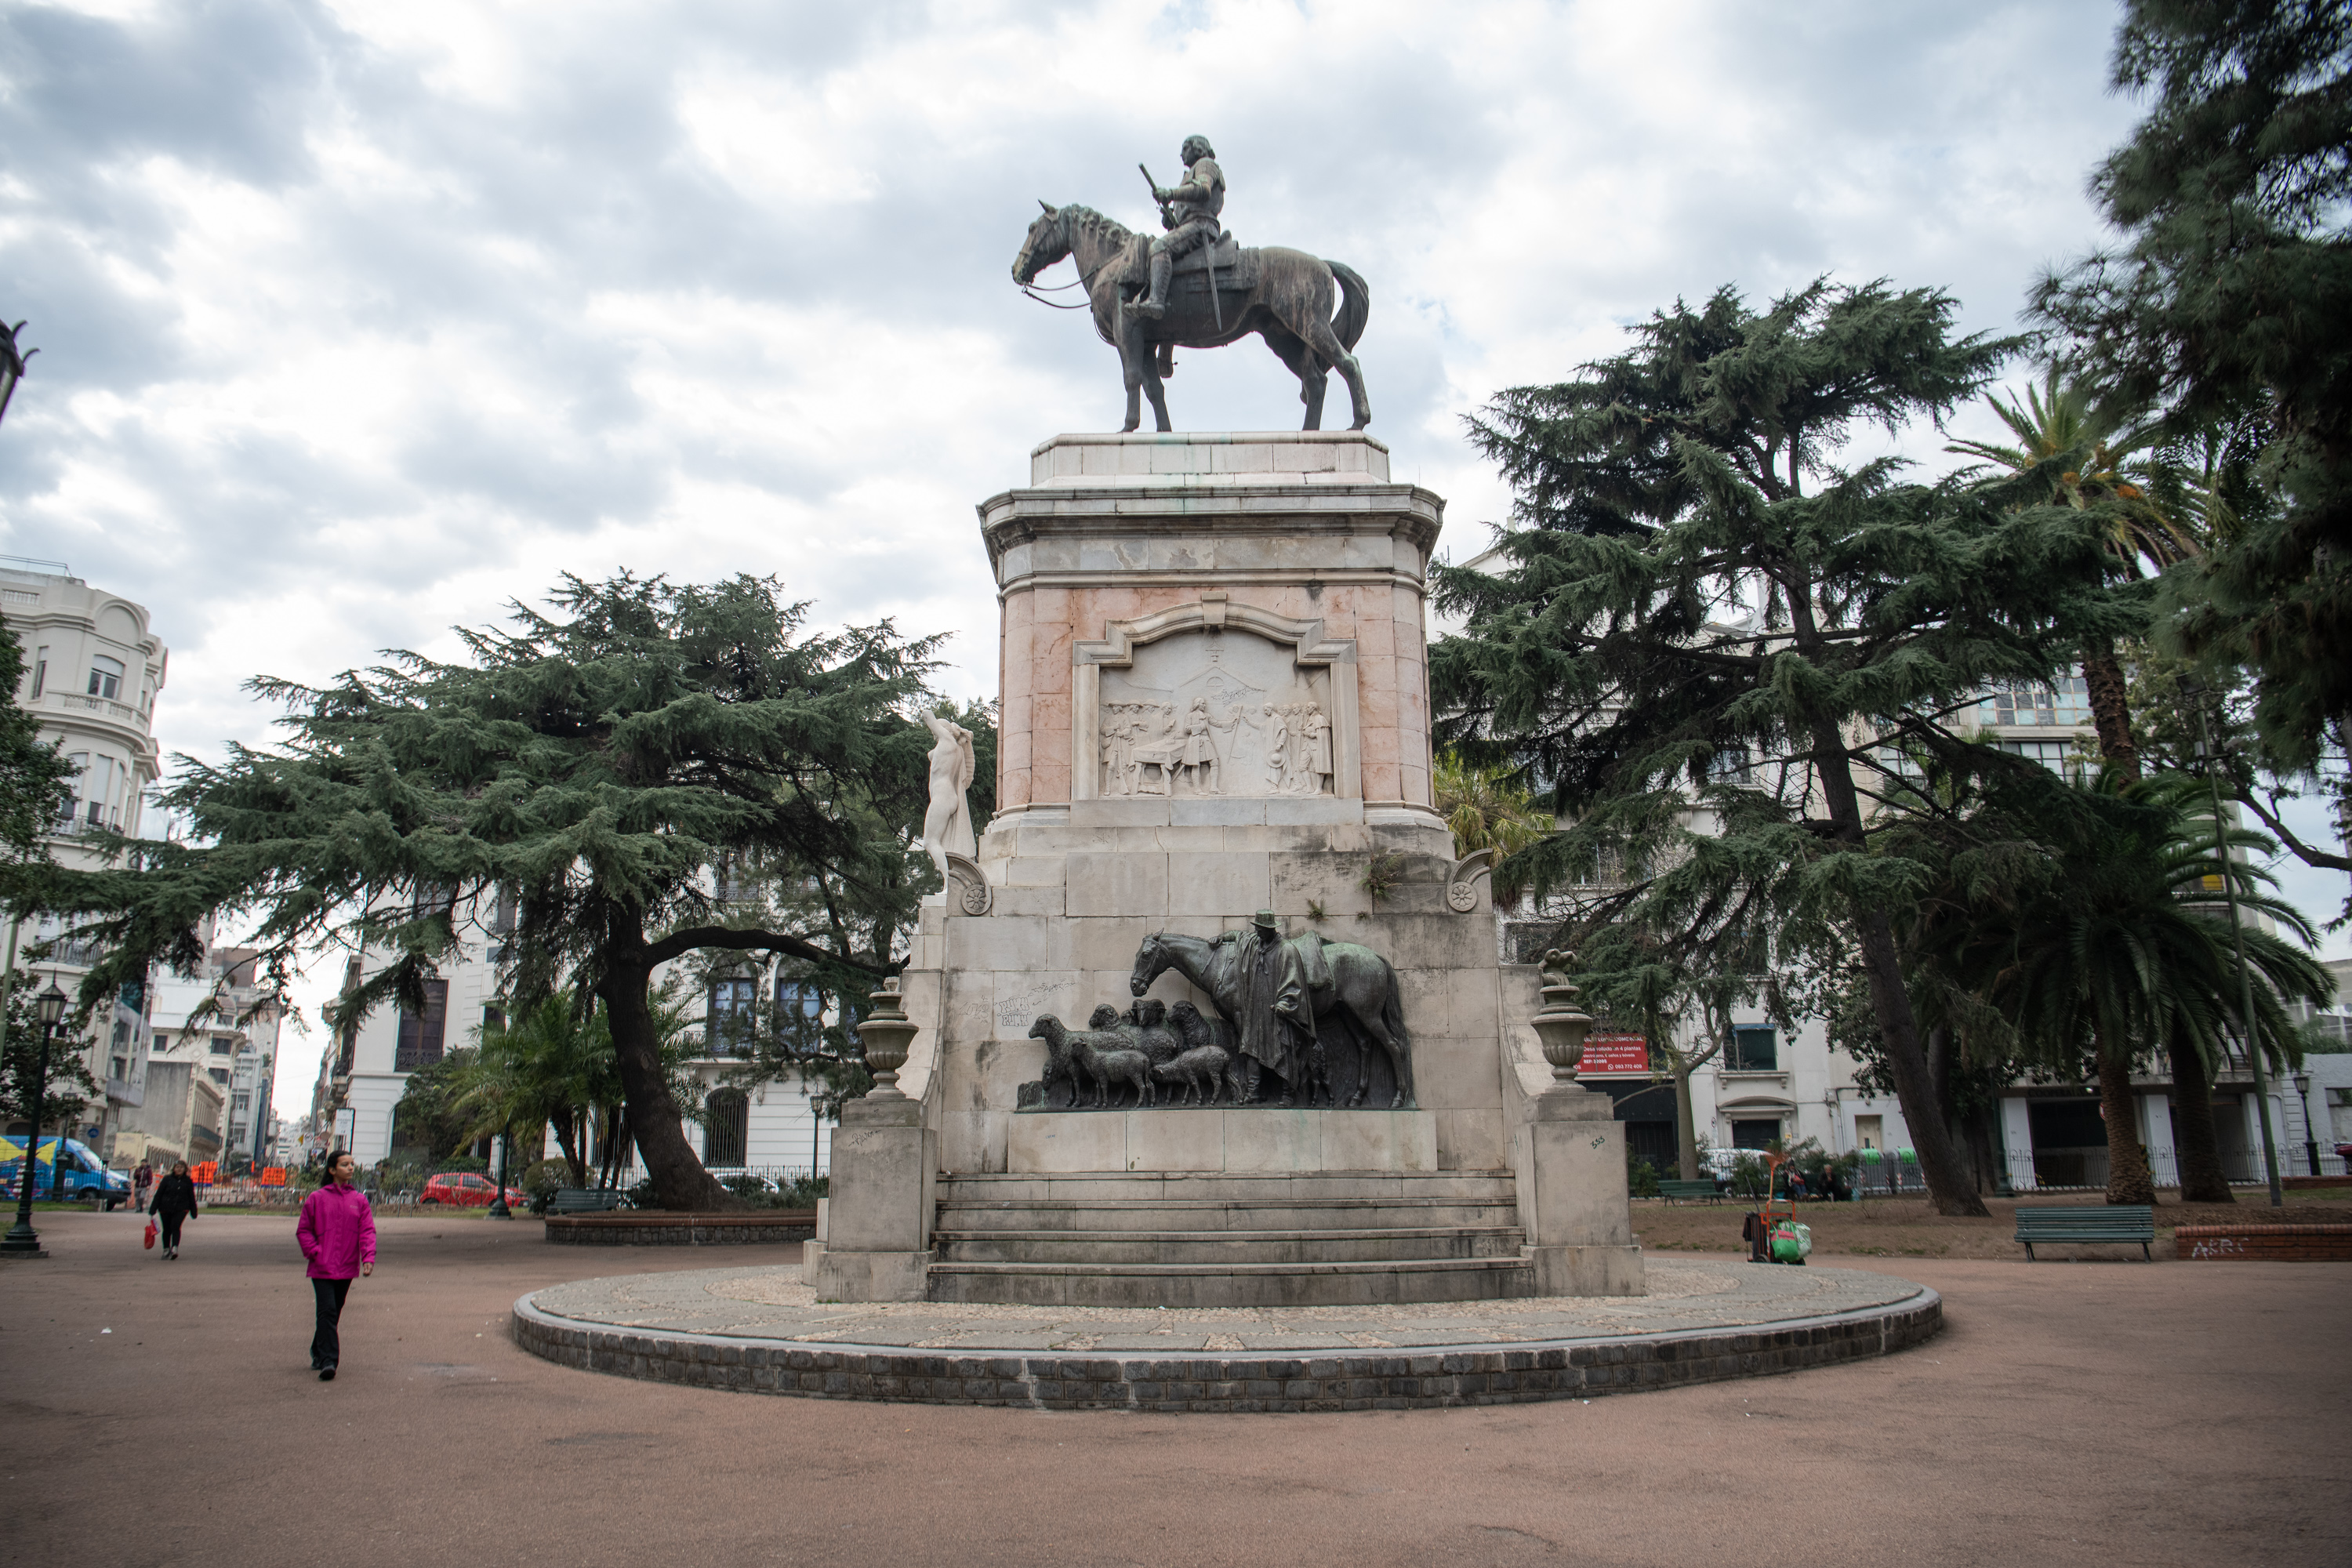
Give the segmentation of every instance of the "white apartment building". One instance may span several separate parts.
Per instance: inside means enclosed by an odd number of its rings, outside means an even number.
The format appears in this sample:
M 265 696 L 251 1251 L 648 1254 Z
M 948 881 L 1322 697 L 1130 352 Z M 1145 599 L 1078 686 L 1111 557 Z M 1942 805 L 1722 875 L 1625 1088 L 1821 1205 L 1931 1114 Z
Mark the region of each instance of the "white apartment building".
M 152 978 L 151 1061 L 186 1061 L 218 1089 L 224 1099 L 223 1157 L 262 1164 L 271 1163 L 272 1089 L 283 1018 L 276 1005 L 259 1002 L 257 950 L 229 946 L 212 946 L 197 976 L 186 979 L 160 969 Z
M 134 837 L 141 831 L 146 793 L 160 780 L 160 752 L 152 734 L 153 710 L 168 671 L 168 650 L 152 630 L 145 607 L 88 584 L 60 563 L 0 556 L 0 616 L 22 643 L 26 668 L 15 699 L 38 718 L 43 739 L 58 741 L 75 767 L 73 795 L 47 843 L 52 854 L 66 866 L 96 864 L 81 836 L 100 826 Z M 148 988 L 128 987 L 95 1020 L 79 1047 L 91 1078 L 105 1086 L 105 1105 L 92 1110 L 76 1132 L 93 1147 L 106 1153 L 125 1110 L 142 1105 L 150 1045 Z M 52 977 L 69 993 L 96 957 L 77 943 L 65 943 L 37 972 L 25 968 L 16 983 L 43 988 Z M 5 964 L 20 965 L 23 947 L 56 937 L 63 927 L 54 916 L 8 931 Z
M 455 1049 L 478 1044 L 483 1026 L 504 1017 L 498 977 L 499 943 L 505 929 L 498 910 L 489 909 L 463 921 L 465 953 L 430 984 L 422 1013 L 387 1006 L 338 1030 L 323 1062 L 313 1108 L 313 1125 L 331 1138 L 337 1111 L 351 1111 L 350 1146 L 363 1166 L 374 1164 L 398 1147 L 395 1112 L 410 1074 Z M 739 975 L 711 981 L 704 989 L 700 1054 L 688 1067 L 698 1087 L 703 1124 L 681 1123 L 707 1166 L 824 1172 L 829 1169 L 833 1127 L 812 1110 L 812 1084 L 790 1078 L 740 1089 L 727 1081 L 747 1053 L 731 1044 L 742 1023 L 780 1006 L 804 1013 L 813 1001 L 790 983 Z M 365 972 L 357 958 L 347 963 L 346 985 L 356 985 Z M 603 1152 L 591 1143 L 583 1155 L 593 1161 Z

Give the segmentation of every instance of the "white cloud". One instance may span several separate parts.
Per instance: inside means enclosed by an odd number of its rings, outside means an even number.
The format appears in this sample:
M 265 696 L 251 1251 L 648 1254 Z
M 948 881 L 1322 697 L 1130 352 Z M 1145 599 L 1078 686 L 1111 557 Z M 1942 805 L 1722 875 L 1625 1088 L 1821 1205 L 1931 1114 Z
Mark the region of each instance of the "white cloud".
M 0 11 L 0 305 L 44 351 L 0 433 L 0 548 L 54 559 L 148 604 L 175 655 L 160 721 L 167 746 L 204 755 L 266 736 L 268 715 L 237 689 L 257 670 L 319 679 L 396 645 L 449 651 L 447 629 L 545 590 L 558 571 L 774 572 L 827 617 L 950 631 L 959 695 L 993 688 L 995 603 L 971 504 L 1024 477 L 1028 447 L 1056 430 L 1114 427 L 1122 404 L 1115 359 L 1079 319 L 1037 310 L 1005 275 L 1037 197 L 1147 218 L 1138 159 L 1167 177 L 1182 134 L 1210 133 L 1234 184 L 1227 220 L 1246 243 L 1291 243 L 1351 262 L 1374 290 L 1362 361 L 1397 469 L 1450 497 L 1448 546 L 1469 553 L 1508 499 L 1461 441 L 1460 417 L 1502 385 L 1550 378 L 1620 345 L 1625 322 L 1728 281 L 1763 297 L 1824 273 L 1952 288 L 1971 330 L 2009 331 L 2032 273 L 2096 237 L 2083 180 L 2133 117 L 2105 89 L 2110 5 L 1402 4 L 879 4 L 864 6 L 227 0 L 198 7 L 121 3 Z M 1187 428 L 1295 425 L 1297 383 L 1254 345 L 1181 358 L 1171 408 Z M 1915 432 L 1903 449 L 1941 466 L 1939 436 Z

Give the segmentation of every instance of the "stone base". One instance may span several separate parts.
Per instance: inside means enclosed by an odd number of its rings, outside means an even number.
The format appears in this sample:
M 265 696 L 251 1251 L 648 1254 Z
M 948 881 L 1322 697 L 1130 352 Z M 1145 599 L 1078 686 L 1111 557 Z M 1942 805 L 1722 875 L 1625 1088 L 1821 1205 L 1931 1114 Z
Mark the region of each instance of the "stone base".
M 1564 1246 L 1527 1247 L 1522 1255 L 1534 1269 L 1533 1294 L 1544 1297 L 1637 1297 L 1646 1294 L 1646 1279 L 1643 1254 L 1638 1246 Z
M 814 1289 L 818 1300 L 827 1301 L 919 1301 L 926 1299 L 933 1252 L 836 1252 L 814 1240 L 803 1245 L 802 1276 Z
M 1942 1321 L 1936 1292 L 1890 1277 L 1837 1268 L 1753 1269 L 1720 1259 L 1658 1259 L 1653 1301 L 1515 1300 L 1505 1306 L 1366 1307 L 1359 1311 L 1262 1310 L 1251 1313 L 897 1305 L 866 1313 L 810 1300 L 798 1286 L 772 1284 L 755 1268 L 630 1276 L 543 1288 L 514 1304 L 513 1335 L 522 1350 L 570 1367 L 692 1386 L 810 1397 L 1041 1408 L 1225 1413 L 1444 1406 L 1570 1399 L 1797 1371 L 1885 1355 L 1933 1337 Z
M 1434 1173 L 1438 1168 L 1436 1114 L 1427 1111 L 1195 1108 L 1101 1112 L 1029 1112 L 1010 1119 L 1006 1166 L 1012 1173 L 1109 1172 L 1185 1172 L 1306 1174 L 1330 1172 Z

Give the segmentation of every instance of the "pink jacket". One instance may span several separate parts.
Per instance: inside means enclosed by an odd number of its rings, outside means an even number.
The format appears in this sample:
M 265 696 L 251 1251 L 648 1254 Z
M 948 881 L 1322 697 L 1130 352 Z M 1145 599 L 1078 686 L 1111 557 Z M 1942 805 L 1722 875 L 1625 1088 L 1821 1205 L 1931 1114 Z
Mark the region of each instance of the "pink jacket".
M 373 1264 L 376 1254 L 376 1236 L 371 1205 L 363 1192 L 330 1183 L 314 1192 L 302 1205 L 296 1235 L 309 1266 L 306 1273 L 311 1279 L 347 1279 L 357 1278 L 362 1263 Z

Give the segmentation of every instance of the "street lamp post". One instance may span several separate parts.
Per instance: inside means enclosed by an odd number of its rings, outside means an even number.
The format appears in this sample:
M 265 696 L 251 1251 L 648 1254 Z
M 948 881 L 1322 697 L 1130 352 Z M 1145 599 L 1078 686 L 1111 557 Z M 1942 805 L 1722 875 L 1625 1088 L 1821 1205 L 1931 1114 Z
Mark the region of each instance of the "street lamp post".
M 488 1218 L 509 1219 L 513 1216 L 505 1198 L 505 1179 L 507 1162 L 507 1138 L 504 1132 L 494 1134 L 493 1146 L 492 1177 L 494 1195 L 487 1214 Z
M 2307 1071 L 2296 1071 L 2291 1079 L 2298 1094 L 2301 1103 L 2306 1135 L 2305 1147 L 2308 1174 L 2314 1177 L 2319 1176 L 2319 1147 L 2310 1115 L 2308 1098 L 2311 1076 Z
M 50 1047 L 69 999 L 53 980 L 37 1002 L 42 1034 L 28 1106 L 28 1132 L 19 1170 L 17 1215 L 15 1224 L 0 1241 L 0 1257 L 47 1257 L 31 1221 L 33 1193 Z M 63 1157 L 65 1138 L 60 1127 L 58 1158 Z

